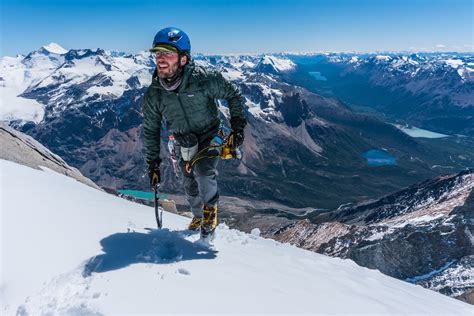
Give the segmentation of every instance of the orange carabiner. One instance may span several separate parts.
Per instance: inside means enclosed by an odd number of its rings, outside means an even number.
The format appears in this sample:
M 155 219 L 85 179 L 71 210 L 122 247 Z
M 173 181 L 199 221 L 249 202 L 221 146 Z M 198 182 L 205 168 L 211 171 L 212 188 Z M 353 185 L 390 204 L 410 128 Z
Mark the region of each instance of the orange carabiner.
M 190 163 L 188 163 L 190 162 L 186 163 L 185 167 L 185 171 L 189 174 L 193 171 L 192 170 Z

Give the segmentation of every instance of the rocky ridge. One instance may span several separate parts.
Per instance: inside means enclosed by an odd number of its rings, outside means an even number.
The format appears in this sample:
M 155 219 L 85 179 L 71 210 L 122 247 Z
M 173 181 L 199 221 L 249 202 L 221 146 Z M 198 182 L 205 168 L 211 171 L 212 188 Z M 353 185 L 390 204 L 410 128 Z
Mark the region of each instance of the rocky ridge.
M 435 178 L 413 186 L 401 191 L 377 200 L 313 216 L 309 219 L 292 223 L 274 233 L 273 238 L 316 252 L 343 258 L 350 258 L 360 265 L 379 270 L 388 275 L 415 283 L 451 296 L 468 296 L 474 289 L 474 273 L 472 261 L 474 253 L 474 170 L 467 170 L 460 173 Z

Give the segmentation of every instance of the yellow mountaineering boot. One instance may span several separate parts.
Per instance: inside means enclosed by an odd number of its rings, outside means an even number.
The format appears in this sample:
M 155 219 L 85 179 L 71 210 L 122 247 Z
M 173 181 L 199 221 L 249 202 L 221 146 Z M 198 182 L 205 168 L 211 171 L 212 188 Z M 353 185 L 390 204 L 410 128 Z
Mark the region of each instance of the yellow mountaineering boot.
M 203 218 L 201 224 L 201 238 L 204 239 L 208 237 L 213 234 L 216 228 L 218 223 L 217 218 L 217 205 L 215 206 L 205 206 L 203 212 Z
M 194 216 L 188 227 L 188 230 L 197 231 L 199 231 L 201 226 L 202 218 L 201 218 Z

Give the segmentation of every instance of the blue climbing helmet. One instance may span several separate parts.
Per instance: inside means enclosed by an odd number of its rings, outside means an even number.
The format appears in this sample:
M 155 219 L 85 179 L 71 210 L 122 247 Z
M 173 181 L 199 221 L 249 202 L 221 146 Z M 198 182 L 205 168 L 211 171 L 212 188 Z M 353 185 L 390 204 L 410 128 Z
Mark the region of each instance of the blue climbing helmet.
M 177 49 L 179 53 L 184 53 L 189 55 L 191 51 L 191 47 L 189 38 L 187 34 L 179 28 L 173 27 L 168 27 L 161 30 L 156 34 L 154 38 L 152 47 L 149 51 L 156 51 L 158 47 L 162 47 L 171 46 Z

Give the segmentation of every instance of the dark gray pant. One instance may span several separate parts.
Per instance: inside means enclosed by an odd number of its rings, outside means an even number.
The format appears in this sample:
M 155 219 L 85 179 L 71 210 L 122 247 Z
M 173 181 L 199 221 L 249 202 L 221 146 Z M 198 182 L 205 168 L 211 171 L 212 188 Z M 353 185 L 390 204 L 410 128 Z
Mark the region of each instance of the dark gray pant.
M 184 170 L 185 163 L 181 158 L 180 167 L 183 177 L 183 184 L 185 193 L 187 200 L 191 207 L 191 211 L 195 217 L 203 218 L 203 209 L 204 205 L 217 206 L 219 197 L 217 183 L 217 177 L 218 173 L 216 168 L 220 157 L 209 158 L 207 157 L 197 161 L 194 166 L 190 174 Z M 209 156 L 213 156 L 213 152 L 209 152 Z

